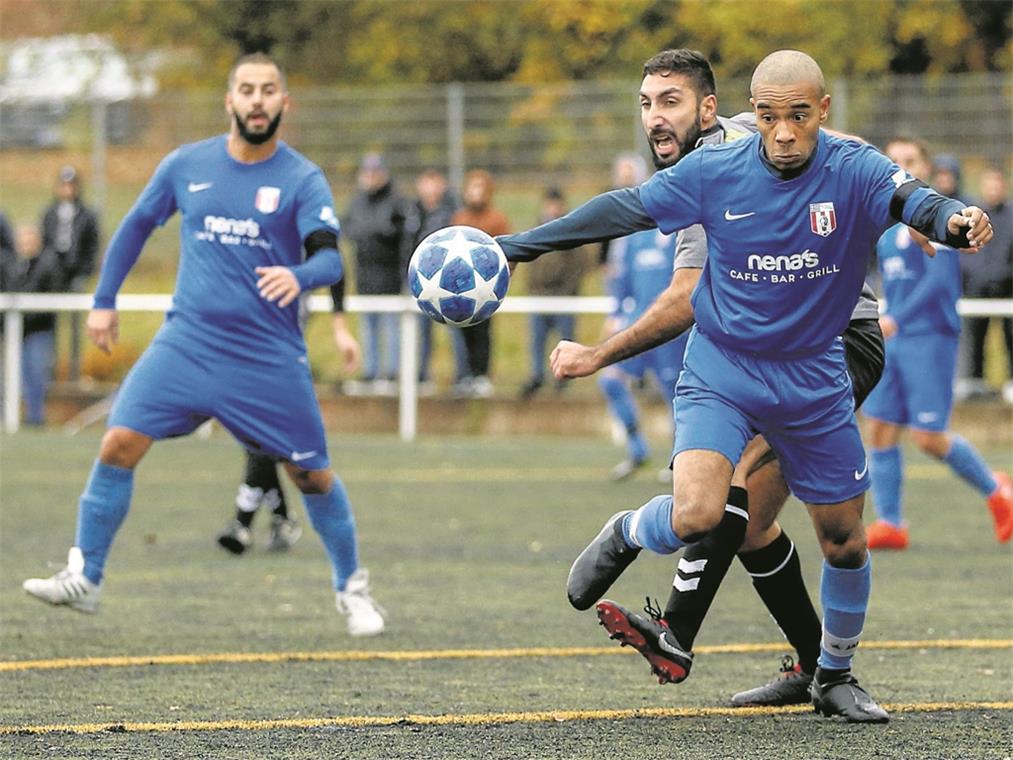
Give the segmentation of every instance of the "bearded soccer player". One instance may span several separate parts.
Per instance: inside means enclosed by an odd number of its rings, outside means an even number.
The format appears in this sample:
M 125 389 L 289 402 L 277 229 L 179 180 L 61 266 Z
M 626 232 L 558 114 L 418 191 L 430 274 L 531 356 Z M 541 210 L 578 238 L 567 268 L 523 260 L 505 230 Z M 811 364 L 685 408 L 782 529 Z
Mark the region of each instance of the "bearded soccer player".
M 232 123 L 228 134 L 180 147 L 164 159 L 109 243 L 87 324 L 88 336 L 107 353 L 118 338 L 116 295 L 154 227 L 164 224 L 177 210 L 182 214 L 180 263 L 173 305 L 156 337 L 126 378 L 111 412 L 97 459 L 79 503 L 77 533 L 66 568 L 50 578 L 26 580 L 23 589 L 36 598 L 83 612 L 97 611 L 107 555 L 131 502 L 134 470 L 154 441 L 188 434 L 209 418 L 215 418 L 248 449 L 280 459 L 303 496 L 309 520 L 320 536 L 330 560 L 337 607 L 353 635 L 374 635 L 384 630 L 383 614 L 369 593 L 367 570 L 359 566 L 354 519 L 345 489 L 329 467 L 324 429 L 312 383 L 299 316 L 300 294 L 340 280 L 343 272 L 332 195 L 320 169 L 279 139 L 276 132 L 289 103 L 284 76 L 275 62 L 261 53 L 241 57 L 230 72 L 224 105 Z
M 755 70 L 750 91 L 760 134 L 693 153 L 637 188 L 600 195 L 559 220 L 501 240 L 509 258 L 527 260 L 543 253 L 656 226 L 667 233 L 701 223 L 708 236 L 708 258 L 691 301 L 696 323 L 690 337 L 675 400 L 676 434 L 673 464 L 673 496 L 657 496 L 640 508 L 615 514 L 574 563 L 567 583 L 570 599 L 600 598 L 643 548 L 666 555 L 704 539 L 723 522 L 736 464 L 757 432 L 775 449 L 788 486 L 808 507 L 825 557 L 821 594 L 824 612 L 821 652 L 811 691 L 816 710 L 857 722 L 886 722 L 888 717 L 851 674 L 851 661 L 861 636 L 871 587 L 871 569 L 861 517 L 869 470 L 854 415 L 853 391 L 841 338 L 861 293 L 869 253 L 879 235 L 895 221 L 903 221 L 934 239 L 975 251 L 992 237 L 988 218 L 981 210 L 944 197 L 908 175 L 871 147 L 827 135 L 820 128 L 828 117 L 830 101 L 821 70 L 810 57 L 797 51 L 780 51 L 767 57 Z M 553 353 L 552 364 L 556 377 L 581 377 L 674 337 L 683 328 L 678 310 L 667 308 L 662 298 L 633 325 L 596 347 L 563 341 Z M 625 635 L 670 681 L 684 677 L 691 655 L 664 622 L 630 615 Z M 725 540 L 734 552 L 739 542 Z

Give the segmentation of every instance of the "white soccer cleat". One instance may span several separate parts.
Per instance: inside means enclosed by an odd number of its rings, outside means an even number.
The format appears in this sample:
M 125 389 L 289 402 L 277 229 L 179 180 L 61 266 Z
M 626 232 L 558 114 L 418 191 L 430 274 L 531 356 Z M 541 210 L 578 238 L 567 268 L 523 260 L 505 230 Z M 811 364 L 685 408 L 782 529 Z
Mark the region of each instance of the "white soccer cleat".
M 29 594 L 52 605 L 65 606 L 87 614 L 96 612 L 101 596 L 101 584 L 94 584 L 83 575 L 84 563 L 83 555 L 78 547 L 72 547 L 68 553 L 67 567 L 49 578 L 30 578 L 23 582 L 23 589 Z
M 353 636 L 371 636 L 381 634 L 385 626 L 385 612 L 369 594 L 368 571 L 364 568 L 360 568 L 348 579 L 345 590 L 336 593 L 336 607 L 338 612 L 346 616 L 349 634 Z

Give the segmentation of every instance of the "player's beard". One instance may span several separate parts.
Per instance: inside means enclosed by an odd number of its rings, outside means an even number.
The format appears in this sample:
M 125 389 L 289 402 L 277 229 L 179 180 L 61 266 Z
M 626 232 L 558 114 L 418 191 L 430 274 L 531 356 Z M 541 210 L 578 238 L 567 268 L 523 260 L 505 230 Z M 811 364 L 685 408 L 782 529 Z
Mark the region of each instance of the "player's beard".
M 702 133 L 702 123 L 698 112 L 693 123 L 687 130 L 685 135 L 681 138 L 673 131 L 665 131 L 676 143 L 678 150 L 671 156 L 662 158 L 656 153 L 652 139 L 652 135 L 648 135 L 648 142 L 655 168 L 659 170 L 675 165 L 690 152 L 695 149 L 697 143 Z
M 247 128 L 244 120 L 240 117 L 238 113 L 233 113 L 234 119 L 239 133 L 243 140 L 253 145 L 260 145 L 270 140 L 275 134 L 280 124 L 283 112 L 280 109 L 278 113 L 268 124 L 267 128 L 262 132 L 252 132 Z

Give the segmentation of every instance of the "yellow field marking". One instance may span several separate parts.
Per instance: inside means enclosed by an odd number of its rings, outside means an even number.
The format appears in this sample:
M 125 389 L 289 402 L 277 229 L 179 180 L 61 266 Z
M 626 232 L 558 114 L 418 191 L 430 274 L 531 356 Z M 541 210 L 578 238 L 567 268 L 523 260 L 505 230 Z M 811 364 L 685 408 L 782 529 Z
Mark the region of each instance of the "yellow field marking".
M 408 725 L 462 726 L 503 724 L 636 719 L 649 718 L 751 717 L 781 714 L 813 712 L 808 704 L 774 708 L 757 707 L 747 708 L 713 707 L 683 708 L 650 708 L 599 710 L 567 710 L 501 713 L 383 716 L 350 716 L 292 719 L 159 722 L 137 722 L 0 726 L 0 735 L 70 733 L 78 734 L 144 732 L 201 731 L 303 729 L 326 727 L 379 727 L 403 724 Z M 892 713 L 907 713 L 980 710 L 1013 710 L 1013 701 L 1000 702 L 948 702 L 883 704 L 884 709 Z
M 626 647 L 553 647 L 486 649 L 464 649 L 389 651 L 336 651 L 190 654 L 69 658 L 0 662 L 0 672 L 105 667 L 303 662 L 415 661 L 522 658 L 594 657 L 634 654 L 635 650 Z M 929 639 L 925 640 L 862 641 L 862 650 L 965 649 L 1013 649 L 1013 639 Z M 706 645 L 695 648 L 697 654 L 777 653 L 784 651 L 786 643 L 770 643 Z
M 481 482 L 592 482 L 601 480 L 603 469 L 587 467 L 468 467 L 448 465 L 436 467 L 364 470 L 336 468 L 345 483 L 379 484 L 390 483 L 441 482 L 446 484 Z M 82 486 L 89 473 L 87 469 L 71 470 L 60 471 L 38 470 L 21 470 L 4 475 L 5 485 L 35 485 L 41 482 L 80 482 Z M 910 480 L 936 480 L 951 477 L 949 468 L 935 463 L 916 463 L 906 467 L 905 476 Z M 142 470 L 136 476 L 140 484 L 169 485 L 180 483 L 179 472 L 167 470 Z M 197 471 L 186 474 L 187 483 L 221 483 L 223 478 L 219 472 Z

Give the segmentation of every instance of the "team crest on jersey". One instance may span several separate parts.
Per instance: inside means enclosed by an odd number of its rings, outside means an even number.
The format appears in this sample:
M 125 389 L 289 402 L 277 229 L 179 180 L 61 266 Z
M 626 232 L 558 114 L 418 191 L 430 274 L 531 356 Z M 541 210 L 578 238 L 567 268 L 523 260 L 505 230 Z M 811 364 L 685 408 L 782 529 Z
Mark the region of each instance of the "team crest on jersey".
M 836 228 L 836 213 L 832 202 L 826 202 L 824 203 L 814 203 L 809 205 L 809 211 L 811 231 L 814 233 L 827 238 Z
M 279 208 L 281 188 L 269 186 L 262 186 L 258 188 L 255 199 L 255 208 L 260 212 L 264 214 L 271 214 Z

